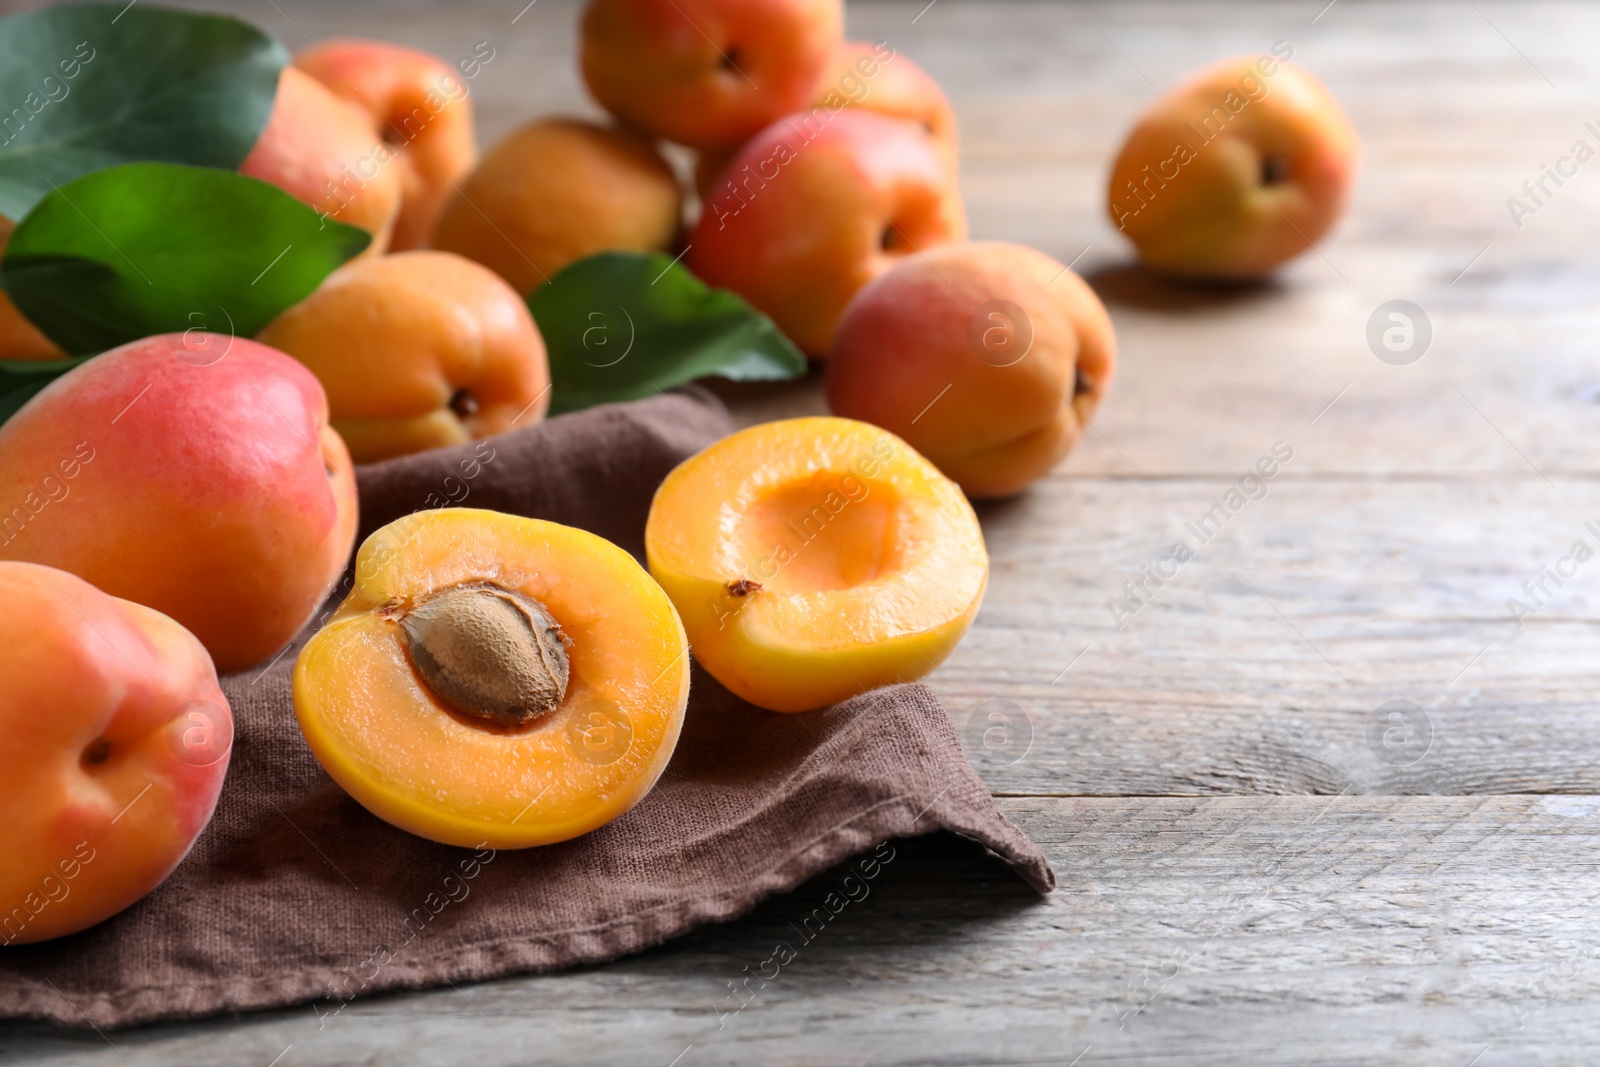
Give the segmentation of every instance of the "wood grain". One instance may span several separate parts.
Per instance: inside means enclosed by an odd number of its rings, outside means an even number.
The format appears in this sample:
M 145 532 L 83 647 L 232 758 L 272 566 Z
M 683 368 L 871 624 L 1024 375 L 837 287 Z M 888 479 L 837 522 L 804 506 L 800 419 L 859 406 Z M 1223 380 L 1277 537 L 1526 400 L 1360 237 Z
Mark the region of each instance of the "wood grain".
M 2 1031 L 15 1063 L 37 1056 L 58 1067 L 110 1064 L 211 1064 L 344 1065 L 362 1063 L 537 1065 L 939 1064 L 1100 1064 L 1404 1064 L 1489 1067 L 1590 1062 L 1574 1052 L 1598 1041 L 1593 1004 L 1600 993 L 1594 929 L 1600 799 L 1562 797 L 1341 797 L 1006 799 L 1004 809 L 1045 848 L 1062 879 L 1056 894 L 1040 902 L 971 846 L 945 837 L 903 842 L 872 888 L 806 943 L 793 928 L 839 880 L 829 874 L 733 923 L 704 930 L 640 957 L 568 974 L 524 978 L 357 1003 L 321 1028 L 310 1009 L 107 1035 L 67 1035 L 29 1026 Z M 797 953 L 765 986 L 752 979 L 741 1010 L 728 985 L 760 971 L 780 940 Z
M 833 883 L 826 876 L 740 920 L 607 967 L 361 1002 L 322 1031 L 303 1009 L 107 1035 L 0 1024 L 0 1063 L 101 1064 L 846 1064 L 1409 1064 L 1457 1067 L 1594 1063 L 1600 1056 L 1596 841 L 1600 817 L 1599 561 L 1586 565 L 1520 627 L 1506 605 L 1581 538 L 1599 551 L 1600 372 L 1594 341 L 1600 162 L 1583 169 L 1518 229 L 1504 203 L 1600 119 L 1600 9 L 1568 3 L 1053 3 L 993 0 L 850 0 L 849 34 L 891 43 L 945 85 L 962 123 L 962 179 L 974 236 L 1034 244 L 1084 272 L 1111 309 L 1121 347 L 1118 380 L 1095 425 L 1057 471 L 1021 499 L 980 509 L 995 568 L 977 627 L 932 679 L 1004 809 L 1047 849 L 1062 884 L 1041 903 L 970 845 L 942 838 L 905 842 L 870 898 L 850 908 L 735 1016 L 729 992 Z M 1140 272 L 1102 212 L 1103 183 L 1121 136 L 1142 107 L 1198 66 L 1282 40 L 1336 91 L 1362 135 L 1364 167 L 1348 217 L 1325 245 L 1264 286 L 1222 290 L 1173 285 Z M 227 4 L 297 47 L 334 34 L 379 35 L 452 57 L 488 41 L 496 56 L 472 86 L 484 144 L 542 113 L 596 114 L 575 73 L 576 0 L 407 6 L 239 1 Z M 1403 368 L 1378 362 L 1364 340 L 1368 316 L 1393 297 L 1421 304 L 1435 331 L 1426 357 Z M 795 386 L 718 386 L 743 423 L 826 409 L 816 376 Z M 1295 456 L 1203 546 L 1188 530 L 1280 439 Z M 1106 602 L 1182 536 L 1198 554 L 1130 617 L 1114 621 Z M 1415 704 L 1407 735 L 1380 707 L 1394 699 Z

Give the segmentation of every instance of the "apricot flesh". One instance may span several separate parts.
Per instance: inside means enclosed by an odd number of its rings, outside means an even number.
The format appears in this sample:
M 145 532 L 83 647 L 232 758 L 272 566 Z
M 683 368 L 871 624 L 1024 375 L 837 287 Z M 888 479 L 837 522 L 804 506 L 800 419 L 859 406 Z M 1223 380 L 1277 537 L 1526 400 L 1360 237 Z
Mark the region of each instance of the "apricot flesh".
M 689 685 L 688 649 L 682 625 L 668 597 L 627 553 L 594 534 L 549 522 L 475 509 L 445 509 L 415 513 L 373 533 L 356 556 L 354 589 L 331 620 L 303 649 L 294 669 L 295 714 L 311 749 L 331 777 L 374 815 L 419 836 L 452 845 L 518 848 L 553 843 L 586 833 L 624 814 L 650 790 L 673 752 L 683 721 Z M 444 700 L 419 670 L 405 625 L 419 606 L 443 595 L 476 595 L 509 593 L 536 603 L 558 627 L 568 670 L 555 705 L 512 726 L 468 708 L 497 684 L 487 672 L 466 662 L 457 671 L 470 679 L 465 700 Z
M 233 733 L 232 716 L 210 659 L 194 636 L 159 612 L 108 595 L 69 573 L 30 563 L 0 562 L 0 749 L 0 825 L 4 825 L 5 857 L 0 872 L 0 945 L 35 943 L 85 929 L 130 906 L 159 885 L 179 864 L 212 816 L 227 769 Z
M 972 624 L 987 584 L 988 560 L 977 518 L 959 488 L 901 439 L 872 425 L 842 418 L 808 417 L 756 425 L 716 443 L 671 472 L 656 494 L 646 526 L 649 569 L 677 606 L 697 659 L 723 685 L 750 702 L 773 711 L 798 712 L 831 704 L 875 687 L 922 677 L 945 658 Z

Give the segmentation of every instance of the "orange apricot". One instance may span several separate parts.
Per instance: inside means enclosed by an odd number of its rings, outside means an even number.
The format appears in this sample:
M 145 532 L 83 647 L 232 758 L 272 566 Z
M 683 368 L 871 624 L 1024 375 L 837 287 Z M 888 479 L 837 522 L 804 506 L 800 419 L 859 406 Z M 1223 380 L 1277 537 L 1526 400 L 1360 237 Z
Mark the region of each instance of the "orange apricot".
M 264 131 L 239 168 L 241 173 L 271 183 L 330 218 L 366 230 L 374 236 L 364 255 L 381 254 L 387 247 L 401 203 L 400 175 L 393 164 L 394 150 L 374 136 L 369 119 L 358 107 L 336 96 L 320 82 L 296 67 L 286 67 L 280 75 L 275 102 Z
M 904 261 L 863 288 L 844 311 L 827 365 L 826 392 L 833 413 L 870 422 L 903 436 L 973 497 L 999 497 L 1014 494 L 1050 470 L 1070 450 L 1110 386 L 1116 358 L 1112 323 L 1098 297 L 1082 278 L 1048 255 L 1025 246 L 1000 241 L 945 245 Z
M 389 246 L 394 252 L 423 247 L 454 187 L 472 168 L 476 155 L 472 112 L 465 82 L 448 63 L 424 52 L 383 42 L 357 39 L 336 39 L 310 46 L 295 55 L 294 65 L 317 79 L 336 95 L 359 106 L 370 117 L 375 134 L 398 152 L 393 165 L 399 169 L 401 203 Z
M 177 867 L 213 814 L 229 761 L 233 732 L 232 716 L 209 657 L 195 637 L 170 618 L 146 607 L 110 596 L 70 573 L 32 563 L 0 562 L 0 771 L 0 825 L 5 825 L 5 862 L 0 864 L 0 945 L 33 943 L 79 931 L 121 911 L 152 891 Z
M 831 704 L 875 687 L 922 677 L 945 658 L 972 624 L 987 584 L 988 560 L 977 518 L 959 488 L 901 439 L 872 425 L 842 418 L 807 417 L 755 425 L 716 443 L 671 471 L 655 496 L 646 526 L 649 569 L 679 609 L 697 660 L 723 685 L 750 702 L 773 711 L 796 712 Z
M 936 81 L 908 58 L 897 53 L 887 42 L 844 42 L 836 52 L 833 62 L 810 106 L 835 112 L 849 106 L 917 123 L 934 139 L 952 176 L 957 170 L 957 131 L 954 110 Z M 709 194 L 740 146 L 705 149 L 697 154 L 694 176 L 696 187 L 703 197 Z
M 1294 49 L 1279 41 L 1274 54 L 1233 57 L 1199 73 L 1150 106 L 1132 130 L 1114 162 L 1107 197 L 1108 214 L 1150 267 L 1179 276 L 1233 280 L 1257 278 L 1312 247 L 1341 215 L 1357 168 L 1358 141 L 1355 129 L 1338 101 L 1316 76 L 1287 61 Z
M 282 313 L 257 338 L 295 357 L 312 370 L 327 392 L 331 423 L 344 439 L 355 462 L 369 462 L 488 436 L 540 420 L 548 406 L 550 381 L 544 342 L 522 298 L 489 269 L 452 253 L 423 250 L 352 261 L 334 272 L 305 300 Z
M 588 832 L 624 814 L 650 790 L 672 755 L 683 721 L 689 686 L 688 650 L 682 626 L 670 600 L 629 554 L 594 534 L 558 524 L 483 510 L 454 508 L 414 513 L 371 534 L 356 556 L 354 588 L 332 619 L 304 648 L 295 666 L 293 688 L 297 718 L 312 751 L 331 777 L 374 815 L 419 836 L 452 845 L 518 848 L 559 842 Z
M 37 361 L 63 359 L 67 354 L 51 341 L 19 311 L 4 291 L 0 289 L 0 360 Z M 0 256 L 15 227 L 12 221 L 0 215 Z
M 491 149 L 445 208 L 433 233 L 432 247 L 457 253 L 491 268 L 525 296 L 572 261 L 603 251 L 662 251 L 670 245 L 680 230 L 682 195 L 675 173 L 650 142 L 624 131 L 570 119 L 542 119 L 516 129 Z
M 614 115 L 654 136 L 699 149 L 734 145 L 804 104 L 811 95 L 842 35 L 842 0 L 590 0 L 582 20 L 581 70 L 594 99 Z

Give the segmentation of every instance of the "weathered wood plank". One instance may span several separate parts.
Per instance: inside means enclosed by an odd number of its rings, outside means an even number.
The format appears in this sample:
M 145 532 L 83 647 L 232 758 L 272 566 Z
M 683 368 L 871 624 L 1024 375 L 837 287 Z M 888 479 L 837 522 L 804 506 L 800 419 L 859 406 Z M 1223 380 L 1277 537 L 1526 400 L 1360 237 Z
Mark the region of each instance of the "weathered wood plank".
M 1600 463 L 1600 368 L 1592 353 L 1586 312 L 1598 272 L 1584 225 L 1600 208 L 1600 181 L 1573 180 L 1520 231 L 1513 227 L 1504 202 L 1599 117 L 1600 72 L 1585 58 L 1600 47 L 1600 17 L 1553 4 L 1484 9 L 1502 26 L 1510 20 L 1560 88 L 1552 89 L 1471 9 L 1344 3 L 1311 28 L 1292 6 L 1155 4 L 1121 10 L 1113 5 L 942 1 L 914 24 L 917 2 L 851 4 L 851 33 L 887 40 L 942 79 L 962 118 L 964 187 L 975 236 L 1032 243 L 1088 272 L 1114 312 L 1123 357 L 1119 379 L 1098 421 L 1062 470 L 1113 475 L 1227 473 L 1258 440 L 1303 430 L 1302 470 L 1454 473 L 1594 470 Z M 1104 217 L 1103 190 L 1108 163 L 1133 116 L 1156 94 L 1130 63 L 1163 88 L 1218 55 L 1264 47 L 1288 39 L 1344 100 L 1364 138 L 1366 158 L 1352 213 L 1319 255 L 1305 256 L 1270 287 L 1230 294 L 1170 286 L 1127 269 L 1131 253 Z M 382 34 L 450 57 L 486 40 L 496 54 L 472 84 L 485 143 L 530 117 L 548 112 L 594 113 L 574 69 L 577 3 L 541 0 L 512 24 L 522 5 L 421 8 L 383 19 Z M 1365 347 L 1365 322 L 1377 305 L 1398 295 L 1416 301 L 1430 314 L 1436 336 L 1428 356 L 1409 368 L 1382 365 Z M 332 34 L 375 32 L 371 5 L 309 7 L 232 4 L 297 47 Z M 821 408 L 820 396 L 806 391 L 765 393 L 749 417 Z M 1374 51 L 1371 39 L 1400 42 Z
M 728 992 L 840 879 L 837 871 L 734 922 L 610 967 L 369 1001 L 319 1028 L 304 1009 L 102 1036 L 0 1025 L 0 1063 L 351 1064 L 1073 1063 L 1526 1065 L 1594 1062 L 1600 1041 L 1594 858 L 1600 798 L 1359 794 L 1600 792 L 1595 580 L 1587 567 L 1519 632 L 1504 602 L 1600 523 L 1600 370 L 1592 330 L 1600 178 L 1585 168 L 1518 230 L 1504 203 L 1600 118 L 1600 9 L 1561 3 L 1279 3 L 1044 4 L 1025 0 L 850 0 L 850 34 L 889 41 L 944 83 L 963 123 L 963 183 L 975 236 L 1033 243 L 1088 274 L 1112 310 L 1122 349 L 1120 377 L 1097 423 L 1058 472 L 1019 500 L 981 509 L 995 570 L 979 625 L 932 681 L 960 723 L 975 711 L 1010 710 L 1011 724 L 976 720 L 971 755 L 1012 816 L 1044 845 L 1063 880 L 1056 897 L 1040 903 L 972 849 L 939 839 L 907 843 L 865 900 L 849 906 L 736 1016 Z M 1351 213 L 1319 256 L 1305 256 L 1271 286 L 1225 293 L 1169 286 L 1138 273 L 1100 206 L 1111 152 L 1145 103 L 1196 66 L 1283 39 L 1336 90 L 1360 129 L 1366 158 Z M 336 34 L 378 35 L 453 57 L 486 40 L 496 56 L 472 84 L 484 143 L 538 113 L 596 114 L 575 73 L 576 0 L 410 5 L 187 1 L 241 11 L 295 47 Z M 1119 630 L 1105 604 L 1279 438 L 1296 448 L 1284 472 Z M 1435 326 L 1433 348 L 1411 367 L 1380 364 L 1363 340 L 1367 316 L 1394 296 L 1421 303 Z M 1414 764 L 1372 731 L 1374 709 L 1391 698 L 1415 701 L 1433 730 L 1430 749 Z M 744 421 L 824 409 L 815 379 L 798 387 L 726 387 Z M 1077 794 L 1199 794 L 1186 799 Z
M 805 941 L 793 928 L 844 878 L 837 870 L 740 920 L 607 967 L 357 1003 L 322 1027 L 307 1008 L 183 1027 L 155 1026 L 104 1038 L 13 1026 L 0 1031 L 15 1063 L 38 1057 L 60 1067 L 129 1063 L 321 1065 L 369 1063 L 464 1064 L 953 1064 L 1103 1064 L 1408 1064 L 1464 1067 L 1488 1047 L 1478 1065 L 1590 1063 L 1600 1042 L 1595 890 L 1600 802 L 1566 797 L 1429 798 L 1265 798 L 1007 800 L 1006 811 L 1045 847 L 1062 878 L 1055 896 L 1039 902 L 973 848 L 944 838 L 903 843 L 874 883 Z M 742 1011 L 728 986 L 762 970 L 778 942 L 792 943 L 794 959 L 751 981 Z
M 990 734 L 986 753 L 983 721 L 968 730 L 971 754 L 993 789 L 1002 793 L 1137 794 L 1212 792 L 1600 792 L 1600 702 L 1593 657 L 1600 564 L 1592 561 L 1558 586 L 1544 575 L 1581 539 L 1600 557 L 1600 490 L 1593 479 L 1434 480 L 1298 478 L 1298 454 L 1206 544 L 1190 528 L 1239 485 L 1210 480 L 1111 481 L 1065 477 L 1018 501 L 980 509 L 993 561 L 990 588 L 973 632 L 930 680 L 959 724 L 975 711 L 1009 713 L 1016 728 Z M 1411 700 L 1432 730 L 1432 745 L 1401 752 L 1374 746 L 1368 733 L 1380 704 Z M 1180 539 L 1198 553 L 1129 615 L 1124 583 L 1139 580 Z M 1507 605 L 1512 598 L 1537 609 L 1518 626 Z M 1522 586 L 1541 580 L 1549 598 L 1533 598 Z

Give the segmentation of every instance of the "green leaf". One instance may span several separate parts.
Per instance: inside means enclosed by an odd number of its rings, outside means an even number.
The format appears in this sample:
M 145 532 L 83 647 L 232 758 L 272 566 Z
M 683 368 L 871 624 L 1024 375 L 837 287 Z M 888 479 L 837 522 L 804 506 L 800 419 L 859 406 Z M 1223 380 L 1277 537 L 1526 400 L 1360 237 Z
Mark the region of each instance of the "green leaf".
M 806 373 L 806 359 L 772 322 L 732 292 L 710 288 L 666 255 L 606 252 L 571 263 L 527 298 L 549 351 L 552 385 L 551 413 L 558 414 L 609 402 L 645 397 L 700 377 L 713 375 L 735 380 L 791 379 Z
M 29 399 L 52 381 L 92 357 L 79 357 L 58 360 L 40 361 L 0 361 L 0 424 L 5 421 L 26 403 Z
M 198 328 L 236 336 L 252 336 L 286 308 L 307 297 L 330 272 L 366 247 L 371 238 L 365 231 L 330 220 L 270 184 L 229 171 L 161 163 L 133 163 L 83 176 L 48 195 L 18 224 L 0 261 L 0 283 L 24 316 L 69 354 L 95 353 L 146 336 Z
M 104 167 L 150 159 L 236 170 L 265 127 L 288 51 L 274 39 L 237 18 L 116 2 L 50 7 L 0 18 L 0 214 L 17 220 L 54 187 Z

